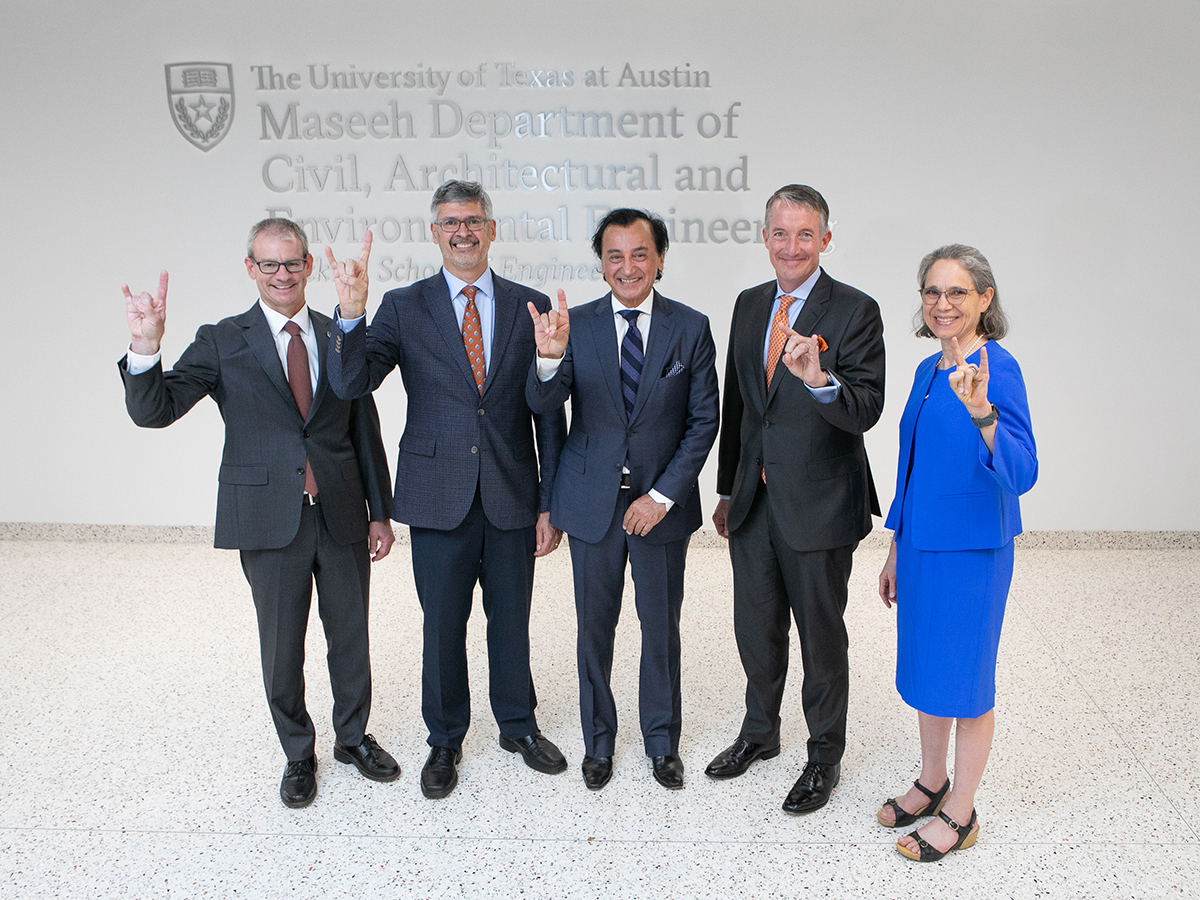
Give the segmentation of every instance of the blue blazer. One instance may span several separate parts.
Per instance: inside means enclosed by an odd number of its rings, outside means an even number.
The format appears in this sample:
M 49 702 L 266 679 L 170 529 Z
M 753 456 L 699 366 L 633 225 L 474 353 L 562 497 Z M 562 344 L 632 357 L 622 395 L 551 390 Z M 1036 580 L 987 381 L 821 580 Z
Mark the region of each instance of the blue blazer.
M 632 499 L 654 489 L 675 502 L 668 514 L 645 537 L 646 542 L 659 544 L 681 539 L 700 527 L 703 515 L 696 481 L 717 436 L 719 419 L 718 384 L 715 368 L 715 346 L 706 315 L 654 292 L 652 322 L 640 386 L 632 415 L 626 415 L 620 380 L 618 347 L 611 294 L 570 311 L 570 341 L 556 376 L 542 384 L 533 365 L 529 369 L 525 395 L 533 411 L 549 416 L 571 398 L 571 427 L 559 459 L 551 507 L 551 523 L 576 538 L 592 544 L 601 540 L 610 528 L 619 494 L 622 468 L 629 466 Z
M 908 478 L 917 420 L 931 385 L 940 353 L 930 356 L 918 366 L 911 392 L 900 421 L 900 442 L 896 491 L 886 522 L 887 529 L 906 528 L 916 549 L 935 551 L 1000 548 L 1022 532 L 1018 497 L 1036 483 L 1038 466 L 1024 382 L 1017 361 L 995 341 L 986 345 L 989 362 L 988 396 L 999 412 L 993 452 L 989 453 L 966 409 L 949 424 L 949 438 L 942 446 L 919 448 L 920 453 L 937 455 L 938 465 L 917 470 Z M 900 523 L 906 489 L 913 492 L 911 518 Z M 978 364 L 980 354 L 978 350 L 967 359 Z
M 428 279 L 386 293 L 368 329 L 357 327 L 346 334 L 335 324 L 329 355 L 329 381 L 337 395 L 348 398 L 365 397 L 395 368 L 400 368 L 407 398 L 407 416 L 399 447 L 392 519 L 411 526 L 448 531 L 462 523 L 478 490 L 487 519 L 505 531 L 533 526 L 540 512 L 548 510 L 555 469 L 565 433 L 565 415 L 561 408 L 536 417 L 525 402 L 525 378 L 536 351 L 528 301 L 545 313 L 550 300 L 543 294 L 493 275 L 495 320 L 487 374 L 482 396 L 477 389 L 444 275 L 440 271 Z

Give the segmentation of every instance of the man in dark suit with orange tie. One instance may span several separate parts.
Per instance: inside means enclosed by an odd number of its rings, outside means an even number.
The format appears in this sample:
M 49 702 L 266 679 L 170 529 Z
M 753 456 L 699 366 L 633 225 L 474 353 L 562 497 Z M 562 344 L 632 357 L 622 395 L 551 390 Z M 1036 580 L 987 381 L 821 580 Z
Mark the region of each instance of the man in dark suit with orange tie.
M 284 805 L 306 807 L 317 794 L 315 730 L 304 701 L 304 645 L 314 579 L 328 647 L 327 659 L 334 700 L 335 758 L 379 782 L 397 779 L 400 767 L 365 730 L 372 700 L 367 617 L 370 563 L 386 557 L 394 540 L 388 514 L 389 473 L 375 408 L 370 398 L 352 402 L 341 401 L 328 387 L 326 349 L 331 320 L 307 307 L 304 290 L 313 265 L 303 229 L 287 219 L 266 219 L 250 231 L 245 266 L 260 298 L 247 312 L 201 328 L 172 370 L 163 372 L 160 349 L 165 328 L 167 273 L 162 271 L 157 295 L 133 294 L 123 285 L 131 338 L 129 353 L 119 363 L 129 415 L 139 426 L 159 428 L 175 422 L 207 394 L 217 403 L 225 424 L 225 443 L 218 480 L 215 547 L 238 549 L 257 611 L 264 682 L 274 723 L 288 761 L 279 791 Z
M 727 359 L 717 489 L 721 498 L 712 519 L 719 533 L 729 539 L 734 579 L 734 628 L 747 680 L 746 714 L 737 740 L 713 760 L 705 773 L 716 779 L 740 776 L 755 761 L 780 754 L 780 712 L 788 665 L 789 617 L 796 620 L 803 662 L 802 704 L 809 731 L 807 765 L 784 801 L 784 811 L 798 815 L 824 807 L 840 778 L 846 731 L 848 682 L 848 638 L 843 618 L 854 549 L 880 513 L 862 436 L 879 419 L 884 399 L 884 331 L 877 304 L 867 295 L 826 275 L 818 263 L 830 240 L 828 204 L 809 186 L 788 185 L 774 193 L 767 203 L 763 236 L 777 279 L 742 292 L 734 306 Z
M 488 266 L 488 249 L 497 232 L 490 199 L 478 183 L 447 181 L 433 195 L 431 232 L 443 255 L 443 270 L 426 280 L 386 293 L 368 329 L 365 324 L 366 265 L 338 274 L 339 312 L 332 337 L 330 377 L 334 390 L 345 398 L 364 397 L 398 367 L 407 394 L 407 415 L 398 455 L 393 517 L 410 526 L 413 566 L 424 631 L 422 712 L 429 732 L 430 753 L 421 774 L 422 793 L 430 799 L 448 796 L 459 782 L 457 768 L 470 718 L 465 632 L 475 585 L 480 584 L 487 627 L 491 707 L 500 730 L 499 746 L 521 755 L 529 767 L 551 775 L 567 769 L 561 751 L 537 729 L 536 700 L 529 659 L 529 622 L 535 558 L 553 551 L 562 536 L 549 522 L 550 494 L 566 424 L 562 408 L 536 417 L 525 401 L 524 383 L 535 352 L 533 330 L 525 309 L 530 302 L 543 311 L 550 306 L 546 296 L 496 276 Z
M 592 240 L 611 293 L 569 313 L 562 290 L 557 311 L 546 313 L 531 307 L 539 358 L 530 371 L 526 394 L 533 410 L 546 414 L 571 401 L 572 424 L 558 464 L 550 521 L 569 535 L 578 625 L 578 658 L 582 721 L 586 752 L 581 771 L 588 789 L 601 789 L 611 778 L 618 719 L 609 679 L 627 562 L 632 570 L 642 642 L 639 707 L 643 744 L 657 782 L 670 790 L 684 787 L 684 768 L 678 753 L 681 727 L 680 620 L 689 536 L 703 523 L 697 479 L 717 435 L 719 411 L 714 345 L 707 316 L 659 294 L 653 287 L 662 276 L 669 235 L 662 219 L 634 209 L 614 209 L 601 221 Z

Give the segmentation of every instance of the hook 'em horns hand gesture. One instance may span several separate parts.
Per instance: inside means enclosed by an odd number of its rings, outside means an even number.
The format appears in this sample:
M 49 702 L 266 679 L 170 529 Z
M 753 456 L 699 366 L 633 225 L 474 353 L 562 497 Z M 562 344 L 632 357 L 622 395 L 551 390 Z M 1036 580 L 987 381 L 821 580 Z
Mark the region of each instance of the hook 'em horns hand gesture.
M 340 315 L 343 320 L 350 320 L 359 318 L 365 314 L 369 282 L 368 271 L 368 263 L 373 236 L 368 230 L 365 234 L 361 254 L 358 260 L 349 259 L 340 263 L 335 259 L 332 249 L 326 245 L 325 252 L 328 261 L 333 271 L 335 287 L 338 298 Z
M 957 398 L 966 406 L 969 413 L 974 417 L 985 417 L 992 409 L 987 394 L 989 376 L 988 359 L 986 345 L 980 349 L 980 363 L 979 367 L 967 363 L 960 348 L 957 337 L 951 340 L 956 368 L 949 374 L 949 383 Z
M 131 335 L 131 350 L 138 355 L 152 356 L 160 350 L 162 337 L 165 331 L 166 301 L 168 282 L 168 271 L 161 270 L 158 289 L 154 297 L 145 291 L 133 296 L 127 284 L 121 285 L 126 305 L 127 321 Z
M 549 359 L 561 359 L 565 354 L 569 336 L 569 316 L 565 292 L 560 288 L 557 293 L 558 305 L 557 310 L 551 308 L 546 314 L 540 314 L 532 301 L 527 304 L 533 323 L 538 356 Z

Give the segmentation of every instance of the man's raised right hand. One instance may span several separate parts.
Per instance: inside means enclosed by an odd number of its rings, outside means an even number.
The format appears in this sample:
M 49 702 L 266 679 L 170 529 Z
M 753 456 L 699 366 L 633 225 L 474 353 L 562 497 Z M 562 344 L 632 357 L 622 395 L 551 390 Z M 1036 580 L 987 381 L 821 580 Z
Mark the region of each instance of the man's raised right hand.
M 561 359 L 565 354 L 569 336 L 569 314 L 564 290 L 559 289 L 557 293 L 558 305 L 557 311 L 553 308 L 541 315 L 531 301 L 527 305 L 533 321 L 538 356 L 549 359 Z
M 159 285 L 156 295 L 152 296 L 146 291 L 134 296 L 126 283 L 121 285 L 126 304 L 127 321 L 131 335 L 130 349 L 137 354 L 145 356 L 152 356 L 160 351 L 162 337 L 165 331 L 166 299 L 168 284 L 168 272 L 164 269 L 160 274 Z

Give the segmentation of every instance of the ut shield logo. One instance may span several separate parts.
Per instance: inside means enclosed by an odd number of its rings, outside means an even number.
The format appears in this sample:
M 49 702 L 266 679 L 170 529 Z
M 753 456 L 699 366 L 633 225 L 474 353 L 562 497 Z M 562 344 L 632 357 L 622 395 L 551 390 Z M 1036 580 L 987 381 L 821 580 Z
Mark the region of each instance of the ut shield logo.
M 208 151 L 217 145 L 229 132 L 234 110 L 234 99 L 232 79 L 232 68 L 230 64 L 206 62 L 169 64 L 165 66 L 168 100 L 172 118 L 180 134 L 193 145 L 204 151 Z

